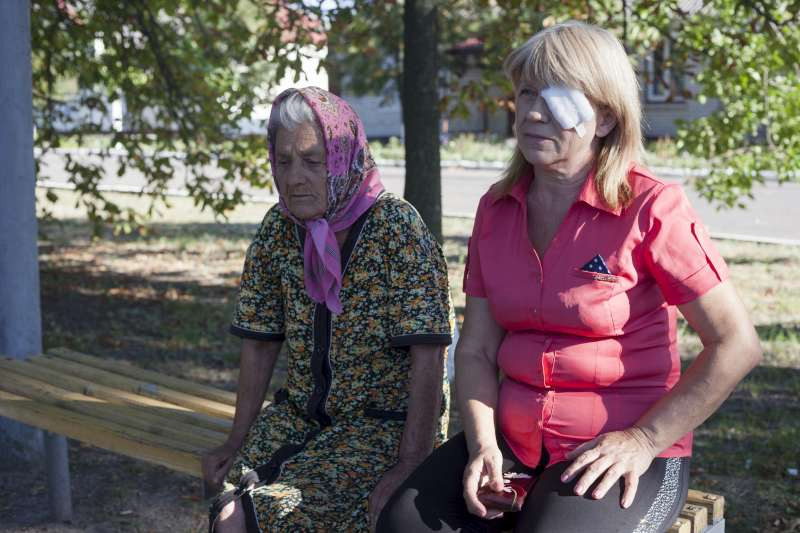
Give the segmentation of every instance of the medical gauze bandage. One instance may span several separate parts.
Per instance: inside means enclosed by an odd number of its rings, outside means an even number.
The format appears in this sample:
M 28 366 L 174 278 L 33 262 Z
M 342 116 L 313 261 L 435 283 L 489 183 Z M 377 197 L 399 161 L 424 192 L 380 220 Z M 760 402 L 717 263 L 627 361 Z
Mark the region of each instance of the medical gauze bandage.
M 594 116 L 594 110 L 585 95 L 579 90 L 563 87 L 547 87 L 541 91 L 541 96 L 545 101 L 552 115 L 563 129 L 570 129 L 574 128 L 579 137 L 585 136 L 585 128 L 583 123 L 591 120 Z

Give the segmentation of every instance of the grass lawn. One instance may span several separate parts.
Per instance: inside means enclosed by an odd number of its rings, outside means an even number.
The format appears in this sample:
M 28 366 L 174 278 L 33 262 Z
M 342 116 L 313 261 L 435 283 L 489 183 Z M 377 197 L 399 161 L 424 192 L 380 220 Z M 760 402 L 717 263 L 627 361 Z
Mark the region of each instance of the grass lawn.
M 72 206 L 71 192 L 64 192 L 55 212 L 56 221 L 41 224 L 40 259 L 44 347 L 64 346 L 105 357 L 128 359 L 144 367 L 230 389 L 235 387 L 239 341 L 226 333 L 246 247 L 267 207 L 259 203 L 241 207 L 224 224 L 198 212 L 187 199 L 177 199 L 147 236 L 90 238 L 90 228 Z M 696 431 L 691 486 L 724 494 L 727 501 L 726 515 L 729 532 L 800 532 L 800 477 L 790 475 L 787 469 L 800 466 L 800 248 L 722 241 L 718 245 L 729 264 L 734 280 L 758 328 L 766 355 L 764 363 L 745 379 L 719 411 Z M 7 531 L 203 531 L 207 506 L 199 499 L 199 484 L 187 476 L 71 442 L 71 458 L 76 517 L 74 525 L 41 525 L 47 501 L 42 465 L 27 466 L 0 460 L 0 529 Z M 464 299 L 459 289 L 471 219 L 445 219 L 446 253 L 457 312 L 462 313 Z M 681 345 L 687 364 L 699 345 L 697 337 L 682 324 Z M 134 196 L 114 195 L 124 206 L 143 201 Z M 272 387 L 276 389 L 285 368 L 280 365 Z

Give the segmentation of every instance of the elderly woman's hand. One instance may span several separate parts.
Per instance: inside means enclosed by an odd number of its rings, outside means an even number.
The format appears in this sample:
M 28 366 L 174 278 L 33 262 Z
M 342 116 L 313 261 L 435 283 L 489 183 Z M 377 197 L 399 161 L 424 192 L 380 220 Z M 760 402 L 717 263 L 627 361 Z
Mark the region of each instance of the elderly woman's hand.
M 601 480 L 591 493 L 593 498 L 602 499 L 607 492 L 620 478 L 624 478 L 624 488 L 620 504 L 624 508 L 628 508 L 633 502 L 638 485 L 638 479 L 649 467 L 656 454 L 644 430 L 634 426 L 625 430 L 603 434 L 581 445 L 567 455 L 567 459 L 574 460 L 561 476 L 562 482 L 569 482 L 579 473 L 583 471 L 574 488 L 575 494 L 582 495 L 602 476 Z
M 497 446 L 480 449 L 470 457 L 464 472 L 463 481 L 463 496 L 469 512 L 477 516 L 487 519 L 492 519 L 502 516 L 502 512 L 492 509 L 487 509 L 479 500 L 477 494 L 479 489 L 489 484 L 491 489 L 500 492 L 503 488 L 503 478 L 502 469 L 503 459 L 501 451 Z
M 398 488 L 419 465 L 419 461 L 401 461 L 392 468 L 386 472 L 371 492 L 368 501 L 368 510 L 370 527 L 370 531 L 375 531 L 378 519 L 383 508 L 394 493 Z

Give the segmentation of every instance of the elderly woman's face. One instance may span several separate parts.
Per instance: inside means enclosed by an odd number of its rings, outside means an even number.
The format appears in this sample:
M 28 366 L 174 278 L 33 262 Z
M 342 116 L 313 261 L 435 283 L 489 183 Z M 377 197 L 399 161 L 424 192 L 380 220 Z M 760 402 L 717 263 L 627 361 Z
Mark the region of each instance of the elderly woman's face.
M 279 128 L 276 137 L 275 159 L 276 167 L 276 182 L 281 196 L 290 212 L 297 218 L 304 221 L 317 219 L 324 215 L 328 205 L 326 154 L 323 138 L 317 126 L 309 123 L 304 123 L 293 129 Z
M 596 147 L 593 143 L 596 136 L 601 137 L 609 132 L 605 126 L 605 115 L 599 115 L 595 105 L 595 118 L 583 123 L 585 135 L 581 138 L 574 129 L 566 130 L 562 128 L 552 115 L 545 101 L 540 95 L 538 89 L 529 84 L 521 84 L 516 90 L 516 106 L 515 129 L 518 146 L 526 160 L 534 166 L 547 169 L 557 169 L 575 163 L 582 163 L 594 157 Z M 602 127 L 598 127 L 598 117 L 603 123 Z

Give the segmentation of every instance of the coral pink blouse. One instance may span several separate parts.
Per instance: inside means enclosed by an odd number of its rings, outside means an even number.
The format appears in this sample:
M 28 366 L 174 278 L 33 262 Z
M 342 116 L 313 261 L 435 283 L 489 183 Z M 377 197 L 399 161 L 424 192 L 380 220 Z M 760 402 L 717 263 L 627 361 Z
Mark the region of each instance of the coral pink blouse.
M 606 207 L 595 190 L 592 172 L 541 259 L 528 239 L 526 195 L 533 178 L 531 173 L 520 178 L 509 195 L 497 196 L 488 191 L 480 201 L 469 246 L 464 279 L 465 294 L 488 299 L 493 318 L 507 332 L 497 354 L 497 362 L 504 375 L 499 391 L 497 421 L 504 438 L 520 460 L 531 467 L 538 465 L 543 445 L 550 455 L 550 464 L 563 461 L 570 450 L 600 434 L 632 426 L 648 408 L 677 383 L 681 372 L 676 340 L 676 305 L 691 302 L 728 277 L 727 268 L 679 185 L 664 183 L 642 168 L 633 166 L 628 176 L 634 198 L 628 207 L 616 210 Z M 691 456 L 691 432 L 661 453 L 660 457 Z

